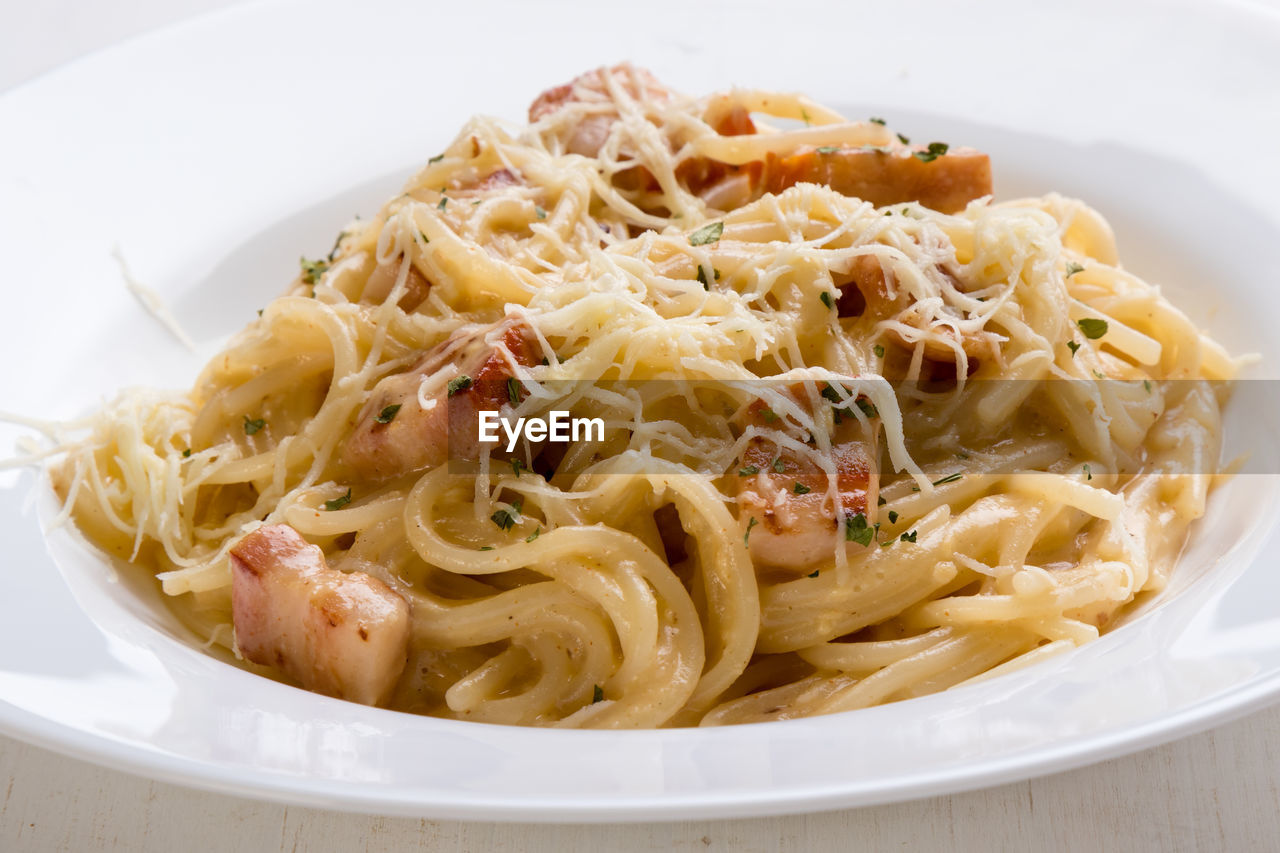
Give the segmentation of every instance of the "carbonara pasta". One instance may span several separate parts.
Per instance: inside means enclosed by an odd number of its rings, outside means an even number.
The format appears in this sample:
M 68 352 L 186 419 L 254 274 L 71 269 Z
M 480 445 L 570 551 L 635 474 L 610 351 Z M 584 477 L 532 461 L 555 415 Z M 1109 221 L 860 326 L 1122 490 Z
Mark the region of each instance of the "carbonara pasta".
M 258 672 L 330 695 L 419 713 L 496 723 L 580 727 L 708 726 L 830 713 L 927 694 L 1037 660 L 1099 636 L 1144 592 L 1160 590 L 1205 502 L 1219 459 L 1221 389 L 1237 364 L 1152 286 L 1120 267 L 1109 225 L 1085 204 L 1058 195 L 994 203 L 987 156 L 940 142 L 912 143 L 877 119 L 855 122 L 801 96 L 749 90 L 686 98 L 630 65 L 591 72 L 538 98 L 524 128 L 477 117 L 370 220 L 356 220 L 209 363 L 189 392 L 127 392 L 104 408 L 53 469 L 54 483 L 78 527 L 97 545 L 154 573 L 188 627 Z

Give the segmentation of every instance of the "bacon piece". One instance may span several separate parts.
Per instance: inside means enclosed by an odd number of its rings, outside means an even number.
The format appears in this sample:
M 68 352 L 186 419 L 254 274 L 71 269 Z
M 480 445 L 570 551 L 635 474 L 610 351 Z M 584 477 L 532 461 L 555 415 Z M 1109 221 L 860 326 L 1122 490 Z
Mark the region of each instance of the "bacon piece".
M 408 603 L 385 584 L 363 572 L 346 573 L 329 568 L 320 549 L 307 543 L 291 526 L 272 524 L 252 532 L 231 549 L 233 620 L 236 647 L 247 660 L 276 668 L 310 690 L 369 705 L 387 701 L 406 663 L 410 631 Z
M 860 198 L 877 206 L 916 201 L 926 207 L 946 213 L 961 211 L 970 201 L 993 193 L 989 156 L 972 148 L 955 148 L 927 162 L 914 154 L 925 149 L 894 146 L 886 149 L 843 146 L 833 150 L 804 146 L 784 156 L 770 156 L 765 168 L 764 191 L 776 193 L 801 182 L 825 185 L 844 195 Z
M 474 460 L 479 458 L 478 413 L 485 410 L 495 411 L 509 401 L 507 380 L 515 375 L 515 365 L 532 366 L 539 363 L 540 351 L 532 331 L 526 325 L 513 323 L 457 334 L 426 354 L 411 371 L 386 377 L 377 384 L 359 416 L 358 424 L 344 446 L 343 461 L 362 479 L 383 480 L 440 465 L 448 458 Z M 425 410 L 419 403 L 419 387 L 428 383 L 430 404 Z M 388 406 L 400 406 L 386 424 L 377 420 Z M 498 339 L 515 363 L 499 347 L 486 340 L 500 327 Z M 466 376 L 471 383 L 459 383 L 451 396 L 448 391 L 448 382 Z
M 536 122 L 559 111 L 571 103 L 587 104 L 600 107 L 598 112 L 585 116 L 563 136 L 566 151 L 594 158 L 607 138 L 618 115 L 603 75 L 604 69 L 595 69 L 579 76 L 569 83 L 546 90 L 531 105 L 529 111 L 529 123 Z M 670 97 L 670 91 L 646 70 L 619 65 L 609 69 L 609 73 L 625 92 L 635 99 L 647 98 L 663 100 Z
M 404 257 L 402 253 L 386 263 L 377 265 L 367 280 L 361 298 L 362 302 L 380 304 L 389 296 L 398 278 Z M 412 312 L 425 300 L 431 285 L 430 281 L 411 263 L 407 274 L 405 289 L 397 304 L 403 311 Z
M 837 423 L 830 453 L 836 472 L 837 508 L 828 500 L 829 477 L 814 459 L 762 436 L 749 442 L 740 460 L 737 481 L 738 518 L 745 530 L 752 560 L 757 565 L 801 571 L 833 555 L 836 529 L 849 517 L 860 513 L 872 524 L 876 514 L 879 491 L 877 459 L 880 419 L 872 417 L 865 428 L 850 414 Z M 759 400 L 747 409 L 750 420 L 761 427 L 775 424 L 779 419 Z M 793 396 L 803 401 L 803 394 L 794 389 Z M 758 472 L 742 476 L 742 470 Z

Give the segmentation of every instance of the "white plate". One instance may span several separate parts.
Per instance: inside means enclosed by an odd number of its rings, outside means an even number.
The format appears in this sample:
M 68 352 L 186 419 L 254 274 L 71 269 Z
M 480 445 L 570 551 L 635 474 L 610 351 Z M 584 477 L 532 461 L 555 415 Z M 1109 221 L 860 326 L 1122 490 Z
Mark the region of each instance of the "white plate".
M 912 136 L 978 145 L 992 152 L 1000 197 L 1057 189 L 1089 199 L 1114 221 L 1128 267 L 1156 281 L 1235 349 L 1264 355 L 1258 375 L 1275 376 L 1280 344 L 1267 319 L 1280 316 L 1280 21 L 1273 12 L 1244 6 L 1089 3 L 1030 9 L 1022 2 L 967 4 L 922 1 L 854 7 L 792 2 L 785 13 L 746 3 L 568 7 L 556 3 L 337 8 L 288 1 L 240 7 L 98 53 L 0 98 L 0 232 L 4 258 L 0 406 L 29 415 L 72 416 L 124 383 L 188 385 L 203 358 L 286 283 L 300 254 L 319 254 L 351 213 L 370 213 L 474 111 L 518 118 L 537 91 L 595 65 L 633 57 L 679 88 L 699 92 L 736 83 L 805 90 L 856 115 L 884 115 Z M 599 820 L 755 815 L 889 801 L 1023 778 L 1150 746 L 1258 707 L 1280 694 L 1278 478 L 1243 474 L 1216 494 L 1166 596 L 1099 642 L 1020 673 L 906 703 L 815 719 L 722 729 L 618 733 L 537 731 L 426 719 L 326 699 L 241 672 L 196 649 L 143 585 L 115 580 L 104 562 L 66 533 L 41 534 L 52 501 L 30 473 L 0 479 L 4 614 L 0 622 L 0 730 L 58 750 L 157 778 L 278 800 L 399 814 L 488 819 Z M 109 251 L 117 242 L 139 278 L 161 293 L 200 345 L 199 357 L 182 350 L 127 294 Z M 1257 382 L 1253 401 L 1230 410 L 1237 442 L 1276 433 L 1277 398 Z M 1275 450 L 1258 445 L 1251 469 L 1276 472 Z

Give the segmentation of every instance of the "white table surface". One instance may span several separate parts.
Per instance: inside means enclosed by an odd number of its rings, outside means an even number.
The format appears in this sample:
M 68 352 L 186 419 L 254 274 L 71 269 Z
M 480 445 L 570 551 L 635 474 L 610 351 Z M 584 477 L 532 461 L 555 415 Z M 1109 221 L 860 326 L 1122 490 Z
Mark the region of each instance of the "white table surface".
M 781 818 L 626 825 L 564 826 L 468 823 L 365 816 L 285 806 L 201 792 L 131 776 L 0 737 L 0 850 L 341 850 L 425 849 L 446 851 L 783 850 L 787 851 L 880 849 L 1163 850 L 1259 850 L 1280 848 L 1280 706 L 1198 735 L 1084 769 L 985 790 L 895 805 Z M 95 3 L 90 0 L 0 0 L 0 91 L 71 59 L 130 36 L 230 4 L 225 0 L 130 0 L 126 3 Z

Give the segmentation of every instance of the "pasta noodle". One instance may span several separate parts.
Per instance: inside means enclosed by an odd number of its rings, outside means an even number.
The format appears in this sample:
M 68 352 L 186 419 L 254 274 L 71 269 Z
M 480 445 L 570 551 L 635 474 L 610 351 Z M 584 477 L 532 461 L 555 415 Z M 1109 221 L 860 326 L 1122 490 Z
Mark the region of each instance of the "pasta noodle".
M 357 220 L 208 365 L 188 392 L 126 392 L 101 410 L 51 471 L 78 527 L 105 551 L 149 570 L 200 641 L 234 650 L 249 668 L 320 691 L 417 713 L 506 724 L 588 727 L 717 725 L 831 713 L 936 692 L 1086 643 L 1116 623 L 1140 594 L 1162 588 L 1219 469 L 1220 407 L 1237 363 L 1150 285 L 1120 267 L 1110 229 L 1099 213 L 1065 196 L 992 202 L 985 154 L 935 143 L 914 146 L 879 121 L 852 121 L 799 95 L 737 90 L 696 100 L 670 91 L 642 71 L 602 68 L 539 98 L 524 129 L 477 117 L 370 220 Z M 519 438 L 478 447 L 475 409 L 530 421 L 556 410 L 600 425 L 575 439 Z

